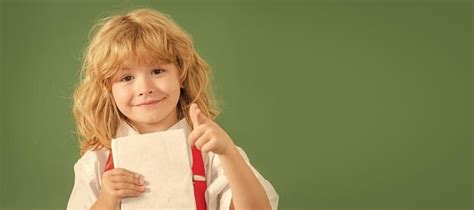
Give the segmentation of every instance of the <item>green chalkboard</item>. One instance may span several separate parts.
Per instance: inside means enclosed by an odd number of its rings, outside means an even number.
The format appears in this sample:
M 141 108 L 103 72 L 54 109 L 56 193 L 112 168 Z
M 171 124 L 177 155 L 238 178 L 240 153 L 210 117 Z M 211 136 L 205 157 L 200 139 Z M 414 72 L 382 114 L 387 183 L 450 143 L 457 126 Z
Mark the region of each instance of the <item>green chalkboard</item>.
M 259 1 L 183 1 L 73 1 L 2 0 L 0 4 L 0 99 L 0 165 L 0 209 L 65 209 L 74 181 L 73 165 L 80 155 L 71 111 L 72 93 L 79 78 L 82 51 L 86 45 L 89 31 L 96 20 L 114 11 L 146 6 L 167 13 L 192 36 L 198 52 L 212 66 L 217 94 L 224 110 L 216 120 L 246 152 L 252 163 L 275 188 L 280 196 L 280 209 L 371 209 L 375 210 L 414 209 L 472 209 L 473 156 L 472 93 L 473 47 L 473 2 L 469 0 L 411 0 Z

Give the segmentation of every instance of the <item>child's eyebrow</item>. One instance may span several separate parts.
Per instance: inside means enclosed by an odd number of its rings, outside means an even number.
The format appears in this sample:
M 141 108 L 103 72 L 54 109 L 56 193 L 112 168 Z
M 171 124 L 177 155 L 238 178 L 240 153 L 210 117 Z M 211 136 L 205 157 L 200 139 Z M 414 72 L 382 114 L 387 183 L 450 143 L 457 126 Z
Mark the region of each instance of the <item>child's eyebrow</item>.
M 147 66 L 149 66 L 153 68 L 159 67 L 163 67 L 162 68 L 169 64 L 170 63 L 164 63 L 158 62 L 156 63 L 152 63 Z M 131 70 L 131 67 L 127 66 L 123 66 L 118 70 Z
M 129 67 L 123 67 L 118 70 L 120 71 L 128 71 L 132 69 Z
M 164 63 L 157 63 L 149 65 L 152 66 L 154 68 L 163 68 L 168 64 Z

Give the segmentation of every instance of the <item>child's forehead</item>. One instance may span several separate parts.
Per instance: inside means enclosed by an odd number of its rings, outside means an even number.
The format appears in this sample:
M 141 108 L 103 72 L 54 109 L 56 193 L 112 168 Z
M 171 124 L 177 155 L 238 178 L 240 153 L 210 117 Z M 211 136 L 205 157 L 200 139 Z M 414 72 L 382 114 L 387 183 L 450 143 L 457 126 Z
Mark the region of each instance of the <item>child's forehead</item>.
M 120 64 L 118 70 L 121 71 L 127 71 L 132 70 L 138 66 L 142 66 L 157 67 L 166 65 L 170 63 L 169 61 L 161 60 L 156 59 L 158 60 L 146 61 L 138 61 L 131 59 L 125 61 Z

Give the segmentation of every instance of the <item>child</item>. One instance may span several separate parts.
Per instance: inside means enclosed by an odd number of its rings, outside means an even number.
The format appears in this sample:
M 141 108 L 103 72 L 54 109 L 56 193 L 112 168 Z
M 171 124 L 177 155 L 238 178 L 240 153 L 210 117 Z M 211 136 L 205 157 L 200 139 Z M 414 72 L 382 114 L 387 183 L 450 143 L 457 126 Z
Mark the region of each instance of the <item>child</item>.
M 250 163 L 244 151 L 234 143 L 230 136 L 213 120 L 217 115 L 208 81 L 210 70 L 205 61 L 196 53 L 191 39 L 170 17 L 152 9 L 137 9 L 126 14 L 104 18 L 98 25 L 85 53 L 82 71 L 83 79 L 75 91 L 73 109 L 81 144 L 81 158 L 74 164 L 75 182 L 69 200 L 67 209 L 120 209 L 121 199 L 140 196 L 147 190 L 144 184 L 146 178 L 124 168 L 114 168 L 111 150 L 111 139 L 121 137 L 183 128 L 188 136 L 188 144 L 192 145 L 194 191 L 197 210 L 234 209 L 277 209 L 279 197 L 270 183 L 262 177 Z

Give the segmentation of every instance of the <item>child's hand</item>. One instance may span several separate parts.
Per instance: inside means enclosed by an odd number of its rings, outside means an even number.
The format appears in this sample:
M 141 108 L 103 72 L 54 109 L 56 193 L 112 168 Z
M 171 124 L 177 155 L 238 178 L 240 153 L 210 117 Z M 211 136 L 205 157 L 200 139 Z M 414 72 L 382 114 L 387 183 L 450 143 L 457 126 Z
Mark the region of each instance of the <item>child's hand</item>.
M 107 209 L 115 209 L 120 208 L 120 203 L 123 198 L 140 196 L 146 189 L 145 188 L 143 179 L 137 174 L 122 168 L 115 168 L 105 172 L 102 177 L 102 183 L 101 190 L 100 194 L 96 203 L 100 203 L 102 207 L 107 207 Z
M 227 154 L 230 150 L 235 148 L 235 145 L 230 137 L 217 123 L 203 115 L 197 105 L 198 104 L 193 103 L 190 108 L 190 115 L 192 122 L 193 126 L 193 130 L 189 135 L 188 140 L 191 145 L 195 144 L 197 148 L 205 152 L 211 151 L 216 154 L 223 155 Z

